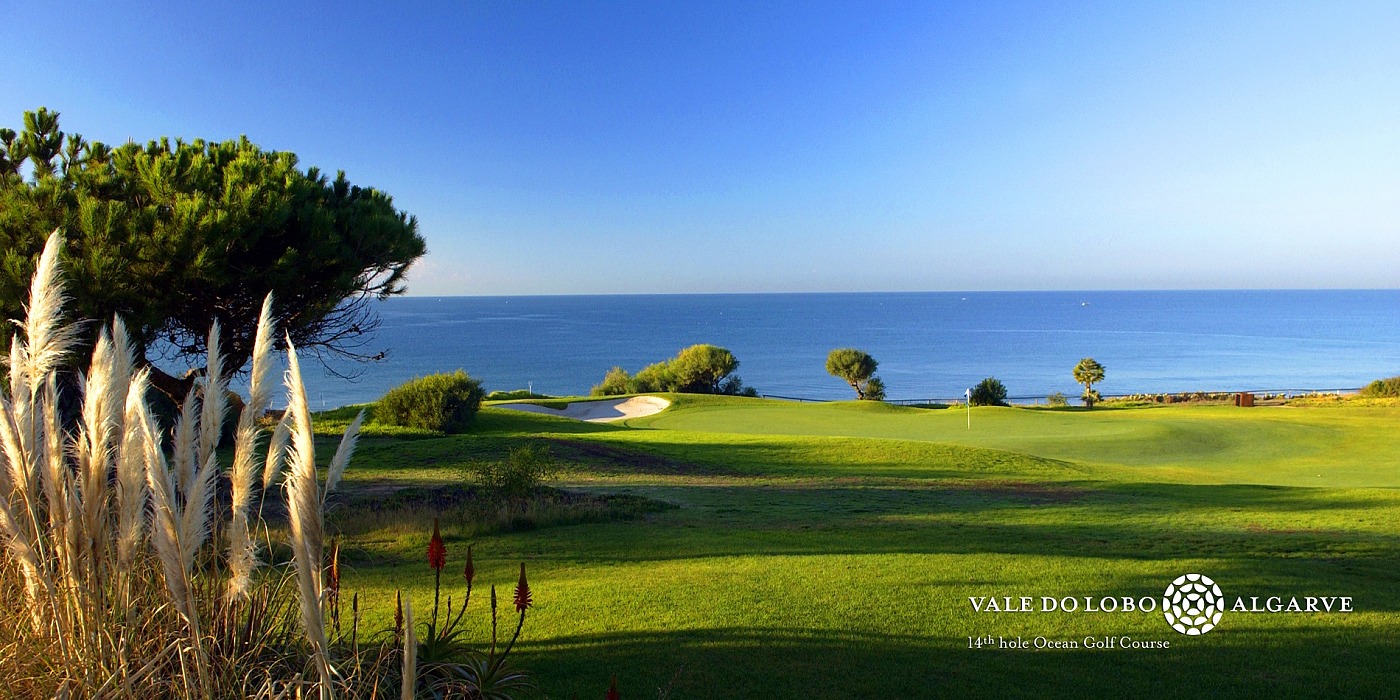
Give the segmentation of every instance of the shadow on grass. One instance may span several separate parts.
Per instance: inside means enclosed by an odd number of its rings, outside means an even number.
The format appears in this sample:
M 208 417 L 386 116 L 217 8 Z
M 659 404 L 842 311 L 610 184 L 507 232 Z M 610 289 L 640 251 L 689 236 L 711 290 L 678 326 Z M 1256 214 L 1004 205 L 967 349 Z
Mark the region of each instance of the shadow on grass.
M 970 649 L 967 638 L 901 636 L 776 628 L 698 629 L 661 633 L 616 633 L 560 637 L 545 643 L 521 642 L 519 663 L 526 668 L 549 668 L 549 677 L 536 677 L 548 697 L 600 697 L 612 672 L 618 675 L 622 697 L 651 698 L 674 680 L 671 697 L 796 699 L 897 698 L 1191 697 L 1231 698 L 1282 697 L 1385 697 L 1393 693 L 1393 640 L 1381 635 L 1362 637 L 1334 628 L 1217 632 L 1197 639 L 1178 634 L 1163 625 L 1159 631 L 1131 635 L 1138 640 L 1166 640 L 1172 645 L 1166 649 Z M 1103 636 L 1125 635 L 1105 624 Z M 1083 645 L 1084 636 L 1067 638 Z
M 1240 486 L 1086 485 L 969 482 L 918 488 L 692 486 L 634 491 L 683 506 L 643 520 L 562 527 L 529 534 L 529 549 L 551 552 L 550 561 L 590 566 L 736 557 L 810 557 L 884 555 L 1020 555 L 1106 561 L 1213 561 L 1214 570 L 1205 573 L 1264 583 L 1270 579 L 1331 588 L 1337 584 L 1370 588 L 1400 561 L 1400 543 L 1390 532 L 1347 527 L 1355 519 L 1329 510 L 1378 508 L 1392 514 L 1400 509 L 1397 499 L 1333 498 L 1322 505 L 1309 499 L 1314 490 Z M 415 549 L 376 554 L 376 566 L 413 566 L 420 553 Z M 1391 596 L 1373 601 L 1370 609 L 1398 610 L 1400 602 Z M 527 544 L 506 538 L 496 544 L 507 549 Z

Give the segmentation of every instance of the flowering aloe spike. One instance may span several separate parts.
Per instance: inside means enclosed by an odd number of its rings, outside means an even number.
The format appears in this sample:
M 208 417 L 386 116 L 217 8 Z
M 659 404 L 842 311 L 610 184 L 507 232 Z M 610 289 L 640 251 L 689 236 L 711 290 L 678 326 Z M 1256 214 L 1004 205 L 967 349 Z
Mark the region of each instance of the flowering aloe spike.
M 433 532 L 428 547 L 427 554 L 430 567 L 436 571 L 440 572 L 446 565 L 446 551 L 444 543 L 440 533 L 438 519 L 435 518 Z
M 525 565 L 522 561 L 520 569 L 520 574 L 518 582 L 515 589 L 514 603 L 517 611 L 522 613 L 531 606 L 533 602 L 531 592 L 526 578 Z

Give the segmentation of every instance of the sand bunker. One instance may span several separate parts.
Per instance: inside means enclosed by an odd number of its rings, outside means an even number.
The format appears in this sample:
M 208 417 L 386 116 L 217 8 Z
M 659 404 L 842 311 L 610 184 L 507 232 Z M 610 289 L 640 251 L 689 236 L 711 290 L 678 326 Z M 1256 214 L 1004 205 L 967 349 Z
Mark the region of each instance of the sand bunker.
M 670 402 L 663 398 L 651 396 L 638 396 L 627 398 L 573 402 L 561 410 L 528 403 L 518 403 L 496 404 L 494 407 L 565 417 L 590 422 L 607 422 L 652 415 L 658 413 L 668 407 Z

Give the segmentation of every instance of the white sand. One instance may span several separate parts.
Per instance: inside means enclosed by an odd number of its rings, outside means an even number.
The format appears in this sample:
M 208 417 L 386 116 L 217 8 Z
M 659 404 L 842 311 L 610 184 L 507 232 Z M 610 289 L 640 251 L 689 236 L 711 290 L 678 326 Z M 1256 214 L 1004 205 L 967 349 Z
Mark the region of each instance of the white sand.
M 608 422 L 652 415 L 658 413 L 668 407 L 670 402 L 663 398 L 651 396 L 637 396 L 623 399 L 609 399 L 573 402 L 561 410 L 529 403 L 513 403 L 495 404 L 494 407 L 551 415 L 591 422 Z

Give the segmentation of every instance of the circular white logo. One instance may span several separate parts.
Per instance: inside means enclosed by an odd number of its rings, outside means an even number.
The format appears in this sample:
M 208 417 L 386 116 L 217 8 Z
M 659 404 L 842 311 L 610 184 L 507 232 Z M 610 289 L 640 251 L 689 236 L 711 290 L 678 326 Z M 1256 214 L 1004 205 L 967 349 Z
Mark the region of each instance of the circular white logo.
M 1177 631 L 1190 636 L 1197 636 L 1208 632 L 1216 626 L 1221 618 L 1225 607 L 1225 600 L 1220 588 L 1211 578 L 1195 573 L 1181 576 L 1168 585 L 1163 595 L 1163 610 L 1166 621 Z

